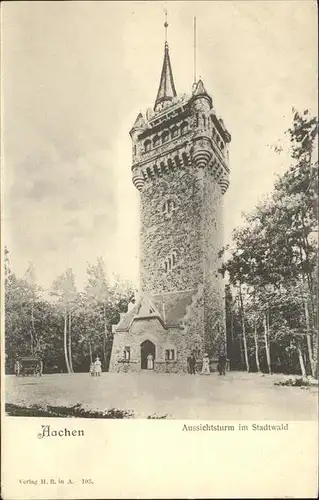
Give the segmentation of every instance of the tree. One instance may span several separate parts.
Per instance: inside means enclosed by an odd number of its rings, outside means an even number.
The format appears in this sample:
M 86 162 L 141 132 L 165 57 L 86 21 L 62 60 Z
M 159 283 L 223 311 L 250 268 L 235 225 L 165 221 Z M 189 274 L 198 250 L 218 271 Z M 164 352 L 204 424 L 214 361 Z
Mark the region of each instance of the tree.
M 126 312 L 131 297 L 134 293 L 134 287 L 129 281 L 123 280 L 118 275 L 113 275 L 113 281 L 111 282 L 107 279 L 104 261 L 100 256 L 95 264 L 88 264 L 87 271 L 87 281 L 85 287 L 85 312 L 86 318 L 90 318 L 87 328 L 85 336 L 82 340 L 83 346 L 89 349 L 90 353 L 95 350 L 101 350 L 103 353 L 103 365 L 104 369 L 108 369 L 113 340 L 112 329 L 112 325 L 119 323 L 119 312 Z M 99 343 L 102 336 L 103 340 L 102 347 Z
M 316 211 L 318 195 L 318 162 L 314 160 L 315 140 L 318 129 L 317 119 L 310 117 L 307 109 L 302 115 L 294 110 L 293 125 L 288 131 L 291 143 L 291 151 L 292 164 L 286 173 L 277 179 L 273 192 L 257 205 L 251 213 L 245 215 L 245 227 L 234 231 L 232 246 L 226 250 L 231 254 L 222 267 L 221 272 L 229 277 L 231 285 L 238 288 L 241 314 L 246 366 L 248 371 L 249 337 L 246 326 L 253 332 L 257 370 L 259 363 L 259 339 L 258 330 L 262 330 L 264 350 L 269 373 L 272 373 L 272 348 L 277 358 L 282 350 L 278 344 L 284 337 L 276 335 L 283 325 L 299 340 L 291 343 L 289 349 L 297 353 L 301 372 L 316 375 L 317 357 L 317 312 L 316 277 L 315 272 L 318 255 L 317 243 L 313 236 L 317 230 L 318 219 Z M 249 318 L 245 312 L 254 303 L 255 313 Z
M 63 339 L 65 362 L 68 373 L 73 373 L 72 354 L 72 331 L 71 327 L 72 323 L 72 311 L 75 305 L 76 292 L 75 277 L 71 268 L 68 268 L 64 273 L 53 281 L 51 295 L 57 297 L 57 304 L 59 308 L 63 313 L 64 321 Z

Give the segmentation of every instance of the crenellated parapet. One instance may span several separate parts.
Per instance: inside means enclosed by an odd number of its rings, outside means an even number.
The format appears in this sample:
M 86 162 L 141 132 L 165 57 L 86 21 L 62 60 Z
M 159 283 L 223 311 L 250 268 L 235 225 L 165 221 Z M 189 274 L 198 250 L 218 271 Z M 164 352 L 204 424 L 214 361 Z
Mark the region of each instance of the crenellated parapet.
M 139 114 L 130 133 L 133 146 L 133 155 L 132 177 L 133 183 L 139 191 L 143 191 L 145 184 L 157 177 L 161 177 L 180 169 L 191 166 L 195 169 L 207 169 L 221 187 L 222 194 L 226 191 L 228 184 L 229 171 L 228 162 L 228 147 L 231 137 L 222 120 L 216 116 L 211 97 L 207 94 L 201 79 L 196 86 L 191 96 L 184 96 L 180 100 L 176 97 L 155 111 L 148 111 L 145 116 Z

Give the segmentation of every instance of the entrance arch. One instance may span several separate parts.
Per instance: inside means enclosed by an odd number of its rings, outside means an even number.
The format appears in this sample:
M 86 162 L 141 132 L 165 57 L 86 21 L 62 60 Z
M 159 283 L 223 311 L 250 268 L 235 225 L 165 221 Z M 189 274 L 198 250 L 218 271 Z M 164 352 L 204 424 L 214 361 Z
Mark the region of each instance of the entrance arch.
M 141 346 L 141 369 L 147 369 L 147 358 L 149 354 L 152 354 L 153 358 L 154 361 L 155 359 L 155 353 L 156 351 L 155 344 L 148 339 L 141 343 L 140 348 Z

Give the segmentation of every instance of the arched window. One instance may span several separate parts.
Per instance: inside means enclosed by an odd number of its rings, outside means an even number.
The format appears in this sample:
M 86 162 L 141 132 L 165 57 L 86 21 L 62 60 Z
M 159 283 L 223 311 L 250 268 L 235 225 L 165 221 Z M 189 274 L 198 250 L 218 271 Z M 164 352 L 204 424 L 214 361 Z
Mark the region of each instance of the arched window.
M 151 142 L 150 140 L 146 140 L 144 144 L 144 146 L 145 152 L 149 151 L 151 148 Z
M 172 265 L 174 266 L 176 263 L 176 253 L 173 253 L 172 256 Z
M 153 139 L 153 146 L 156 147 L 160 144 L 160 140 L 158 136 L 156 135 Z
M 169 133 L 170 132 L 166 131 L 164 133 L 163 131 L 162 138 L 162 143 L 164 143 L 168 141 L 169 139 Z
M 187 133 L 188 129 L 188 125 L 187 123 L 183 123 L 181 126 L 181 135 L 183 135 Z
M 165 360 L 168 361 L 174 361 L 176 358 L 175 349 L 165 349 Z
M 164 268 L 165 272 L 169 272 L 170 270 L 176 266 L 177 262 L 177 252 L 178 251 L 174 250 L 171 255 L 167 256 L 164 262 Z
M 169 216 L 173 214 L 174 213 L 176 209 L 176 205 L 174 200 L 170 199 L 167 199 L 163 204 L 163 213 Z
M 178 129 L 175 125 L 175 127 L 173 127 L 171 133 L 171 137 L 174 138 L 178 136 Z

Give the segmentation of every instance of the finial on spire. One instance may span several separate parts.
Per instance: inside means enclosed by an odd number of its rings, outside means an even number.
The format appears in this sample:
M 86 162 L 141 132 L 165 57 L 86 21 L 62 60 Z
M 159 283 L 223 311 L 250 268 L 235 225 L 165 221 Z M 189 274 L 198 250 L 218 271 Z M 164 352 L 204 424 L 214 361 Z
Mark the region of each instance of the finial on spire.
M 165 45 L 167 42 L 167 29 L 169 25 L 168 26 L 167 17 L 167 9 L 165 9 L 165 21 L 164 25 L 165 31 Z

